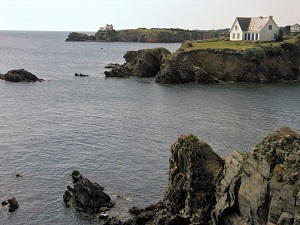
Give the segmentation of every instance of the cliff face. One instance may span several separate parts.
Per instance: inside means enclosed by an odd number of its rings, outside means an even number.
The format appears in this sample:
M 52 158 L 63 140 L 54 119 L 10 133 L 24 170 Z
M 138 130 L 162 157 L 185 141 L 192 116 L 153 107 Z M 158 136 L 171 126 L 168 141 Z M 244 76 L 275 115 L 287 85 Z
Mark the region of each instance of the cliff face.
M 103 41 L 126 42 L 135 42 L 158 43 L 180 43 L 186 40 L 197 40 L 210 38 L 217 37 L 222 34 L 216 32 L 208 31 L 193 31 L 185 30 L 177 29 L 179 30 L 165 29 L 160 30 L 140 29 L 129 29 L 131 30 L 105 31 L 98 31 L 95 35 L 97 41 Z
M 261 58 L 249 57 L 242 51 L 225 50 L 221 49 L 217 50 L 209 49 L 203 49 L 205 50 L 177 51 L 167 58 L 166 58 L 160 72 L 156 75 L 156 82 L 163 83 L 187 83 L 194 82 L 203 84 L 225 82 L 244 82 L 267 83 L 276 82 L 282 80 L 294 80 L 298 79 L 300 75 L 299 70 L 299 66 L 291 61 L 289 53 L 283 52 L 277 55 L 267 55 Z
M 145 49 L 137 51 L 128 51 L 124 56 L 126 63 L 122 65 L 114 64 L 111 71 L 105 71 L 106 77 L 128 77 L 132 76 L 143 77 L 154 77 L 159 71 L 164 58 L 171 53 L 167 49 L 163 48 L 156 48 L 152 49 Z
M 277 131 L 268 135 L 247 154 L 234 151 L 226 157 L 225 162 L 204 142 L 192 135 L 182 136 L 171 147 L 171 152 L 169 176 L 169 180 L 164 197 L 159 203 L 142 209 L 134 208 L 130 211 L 134 217 L 124 223 L 115 219 L 108 219 L 104 224 L 145 225 L 211 225 L 269 225 L 276 224 L 293 225 L 300 224 L 300 182 L 299 178 L 300 168 L 300 135 L 285 126 Z

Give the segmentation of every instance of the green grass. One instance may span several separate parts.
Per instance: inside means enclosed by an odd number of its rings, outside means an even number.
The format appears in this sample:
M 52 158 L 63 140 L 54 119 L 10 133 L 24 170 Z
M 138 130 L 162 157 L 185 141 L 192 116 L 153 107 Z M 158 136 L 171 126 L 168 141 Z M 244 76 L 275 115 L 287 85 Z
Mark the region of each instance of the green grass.
M 256 46 L 279 45 L 279 43 L 274 41 L 275 42 L 267 42 L 263 43 L 261 42 L 241 41 L 235 41 L 215 40 L 216 39 L 211 40 L 207 39 L 208 40 L 202 40 L 194 42 L 184 42 L 180 48 L 179 50 L 183 51 L 187 51 L 201 49 L 221 49 L 240 50 L 244 50 L 248 48 L 251 48 Z

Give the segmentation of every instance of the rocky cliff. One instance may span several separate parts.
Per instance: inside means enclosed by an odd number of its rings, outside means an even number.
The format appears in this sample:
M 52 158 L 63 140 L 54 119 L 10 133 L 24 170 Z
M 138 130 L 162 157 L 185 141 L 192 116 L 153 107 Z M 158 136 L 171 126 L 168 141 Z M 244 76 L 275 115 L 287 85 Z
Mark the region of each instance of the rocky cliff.
M 141 55 L 149 54 L 149 49 L 141 50 L 136 53 L 128 52 L 125 55 L 126 63 L 120 67 L 113 68 L 112 72 L 106 74 L 107 78 L 113 76 L 120 77 L 136 76 L 145 77 L 155 77 L 156 82 L 161 83 L 196 83 L 203 84 L 227 82 L 273 83 L 274 82 L 294 80 L 298 80 L 300 76 L 300 34 L 289 41 L 273 46 L 273 44 L 257 46 L 241 50 L 227 49 L 200 49 L 184 50 L 180 49 L 171 54 L 166 50 L 160 49 L 160 52 L 166 52 L 155 58 L 160 60 L 160 63 L 156 60 L 141 60 Z M 148 68 L 155 67 L 155 71 Z M 137 72 L 142 68 L 142 73 Z M 130 54 L 130 60 L 126 59 Z M 151 67 L 152 62 L 154 63 Z
M 126 63 L 122 65 L 116 64 L 111 64 L 106 67 L 113 69 L 110 71 L 105 71 L 106 77 L 128 77 L 132 76 L 143 77 L 154 77 L 159 71 L 164 58 L 170 54 L 171 54 L 167 49 L 163 48 L 156 48 L 152 49 L 145 49 L 137 51 L 128 51 L 124 56 Z
M 100 30 L 93 35 L 90 36 L 85 34 L 74 32 L 70 33 L 66 41 L 96 41 L 119 42 L 135 42 L 158 43 L 180 43 L 186 40 L 197 40 L 211 38 L 223 37 L 228 33 L 228 29 L 220 30 L 198 31 L 194 30 L 172 29 L 162 29 L 154 28 L 152 29 L 141 28 L 137 29 L 115 30 L 104 31 Z
M 130 30 L 106 31 L 99 31 L 95 34 L 96 40 L 101 41 L 106 41 L 129 42 L 137 42 L 158 43 L 180 43 L 186 40 L 196 40 L 205 39 L 223 35 L 215 31 L 194 31 L 178 29 L 128 29 Z
M 280 55 L 270 55 L 258 60 L 246 58 L 244 52 L 240 51 L 203 49 L 205 50 L 196 50 L 180 52 L 181 51 L 176 52 L 166 59 L 159 72 L 156 77 L 156 82 L 161 83 L 189 83 L 193 82 L 203 84 L 225 82 L 240 82 L 263 83 L 268 83 L 291 80 L 296 80 L 300 77 L 299 66 L 290 61 L 290 57 L 288 53 L 283 53 Z
M 194 225 L 270 225 L 274 224 L 289 225 L 300 224 L 300 183 L 299 179 L 300 167 L 300 135 L 296 133 L 287 127 L 282 127 L 277 131 L 268 135 L 248 153 L 234 151 L 223 160 L 211 149 L 209 145 L 192 135 L 182 136 L 171 146 L 171 152 L 169 176 L 169 180 L 164 197 L 158 204 L 141 209 L 133 207 L 130 211 L 134 217 L 125 222 L 121 222 L 114 218 L 107 219 L 104 224 L 109 225 Z

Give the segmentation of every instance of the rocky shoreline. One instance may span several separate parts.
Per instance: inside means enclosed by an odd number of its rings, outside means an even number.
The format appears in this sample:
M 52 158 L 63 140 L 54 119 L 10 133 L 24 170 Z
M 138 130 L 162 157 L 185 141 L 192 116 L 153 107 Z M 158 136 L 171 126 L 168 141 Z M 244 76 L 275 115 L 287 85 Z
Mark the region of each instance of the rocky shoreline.
M 158 53 L 155 57 L 161 62 L 155 61 L 155 65 L 152 65 L 153 62 L 148 58 L 149 49 L 140 50 L 137 52 L 127 52 L 124 56 L 126 62 L 122 65 L 112 68 L 112 72 L 105 72 L 106 77 L 127 77 L 131 76 L 146 77 L 155 77 L 155 82 L 160 83 L 174 84 L 177 83 L 190 83 L 207 84 L 212 83 L 235 82 L 264 83 L 270 83 L 294 80 L 300 79 L 300 34 L 292 39 L 290 43 L 283 43 L 279 46 L 259 47 L 254 47 L 241 51 L 229 49 L 218 49 L 178 50 L 172 54 L 168 53 L 162 55 Z M 150 67 L 160 65 L 155 75 L 152 70 L 146 71 Z M 128 53 L 133 57 L 127 58 Z M 143 68 L 141 74 L 139 68 Z
M 296 133 L 287 127 L 283 127 L 268 135 L 248 153 L 242 153 L 236 150 L 231 153 L 224 160 L 215 153 L 208 144 L 193 135 L 181 136 L 171 147 L 169 178 L 168 184 L 163 198 L 159 203 L 143 208 L 133 208 L 129 211 L 133 217 L 127 221 L 123 222 L 115 218 L 109 218 L 105 221 L 104 225 L 267 225 L 276 224 L 293 225 L 300 224 L 300 151 L 300 135 Z
M 140 28 L 138 29 L 114 30 L 110 30 L 106 31 L 100 30 L 95 33 L 95 35 L 88 35 L 83 33 L 75 32 L 71 32 L 66 40 L 67 41 L 87 41 L 110 42 L 130 42 L 153 43 L 181 43 L 187 40 L 199 40 L 203 39 L 223 37 L 228 33 L 228 29 L 218 30 L 199 31 L 195 30 L 185 30 L 176 28 L 164 29 L 153 28 L 153 29 Z

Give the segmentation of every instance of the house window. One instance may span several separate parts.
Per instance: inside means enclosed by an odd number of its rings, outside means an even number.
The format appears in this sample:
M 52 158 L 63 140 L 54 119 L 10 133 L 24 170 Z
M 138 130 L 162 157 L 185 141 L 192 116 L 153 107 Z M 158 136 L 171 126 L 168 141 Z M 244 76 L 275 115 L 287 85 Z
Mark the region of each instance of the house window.
M 251 35 L 252 34 L 248 33 L 248 39 L 246 40 L 251 40 Z
M 272 30 L 272 25 L 269 25 L 269 30 Z
M 277 33 L 274 33 L 274 39 L 277 39 L 277 35 L 278 37 Z
M 245 33 L 245 35 L 244 39 L 247 40 L 247 33 Z
M 240 39 L 240 33 L 237 33 L 237 39 Z
M 256 34 L 252 33 L 252 39 L 250 40 L 255 40 L 254 37 L 254 35 Z
M 235 25 L 235 30 L 238 30 L 238 25 Z
M 235 33 L 232 34 L 232 39 L 235 39 Z
M 254 40 L 258 41 L 258 33 L 256 33 L 256 39 Z

